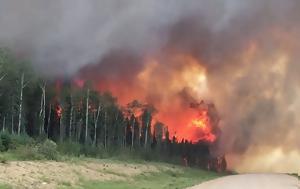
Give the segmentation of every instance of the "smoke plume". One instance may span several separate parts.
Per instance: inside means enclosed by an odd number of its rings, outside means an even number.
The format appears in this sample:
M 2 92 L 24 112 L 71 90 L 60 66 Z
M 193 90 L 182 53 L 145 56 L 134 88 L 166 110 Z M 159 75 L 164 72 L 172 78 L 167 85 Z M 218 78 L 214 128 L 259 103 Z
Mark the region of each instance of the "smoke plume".
M 189 130 L 184 129 L 187 120 L 196 114 L 189 107 L 189 103 L 203 99 L 214 102 L 221 117 L 220 128 L 222 132 L 216 154 L 228 154 L 229 163 L 232 168 L 241 171 L 262 171 L 295 172 L 300 165 L 300 119 L 298 115 L 300 108 L 300 74 L 299 54 L 300 46 L 300 16 L 299 12 L 300 2 L 296 0 L 262 0 L 242 1 L 238 0 L 212 1 L 193 0 L 189 1 L 171 0 L 162 1 L 158 0 L 145 1 L 135 0 L 124 1 L 112 0 L 93 1 L 89 0 L 66 0 L 62 1 L 30 0 L 21 1 L 15 0 L 0 0 L 0 46 L 9 47 L 20 56 L 31 60 L 39 72 L 48 77 L 65 76 L 93 80 L 99 90 L 110 90 L 119 97 L 121 104 L 137 98 L 153 104 L 160 110 L 157 118 L 167 123 L 173 132 L 181 133 L 182 137 L 190 135 Z

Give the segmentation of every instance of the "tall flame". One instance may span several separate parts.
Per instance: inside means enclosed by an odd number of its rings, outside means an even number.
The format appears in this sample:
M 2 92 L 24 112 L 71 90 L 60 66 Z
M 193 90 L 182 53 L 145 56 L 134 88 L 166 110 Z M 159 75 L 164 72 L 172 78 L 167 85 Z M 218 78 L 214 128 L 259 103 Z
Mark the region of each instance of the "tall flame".
M 211 125 L 209 116 L 207 110 L 202 110 L 204 111 L 200 111 L 199 116 L 191 121 L 190 127 L 194 127 L 198 129 L 196 130 L 199 130 L 201 134 L 199 137 L 199 140 L 203 140 L 209 142 L 213 142 L 216 140 L 216 136 L 217 135 L 213 134 L 212 127 L 212 125 Z
M 144 65 L 138 70 L 133 70 L 133 73 L 127 74 L 113 74 L 105 73 L 99 74 L 96 70 L 103 70 L 102 66 L 107 65 L 107 61 L 93 67 L 85 68 L 81 73 L 81 75 L 76 77 L 75 83 L 81 86 L 81 79 L 86 79 L 93 80 L 98 91 L 111 91 L 118 99 L 121 105 L 125 105 L 133 100 L 137 100 L 154 105 L 158 111 L 153 120 L 162 122 L 167 126 L 171 136 L 176 136 L 178 140 L 184 139 L 195 142 L 202 140 L 213 142 L 217 139 L 213 133 L 212 126 L 209 122 L 209 115 L 205 113 L 199 115 L 199 112 L 194 109 L 190 108 L 190 103 L 196 102 L 205 99 L 208 91 L 207 86 L 207 80 L 206 69 L 200 60 L 189 54 L 168 52 L 168 53 L 146 57 L 142 60 Z M 116 61 L 108 61 L 113 68 Z M 126 61 L 124 57 L 118 61 Z M 130 66 L 123 69 L 132 69 Z

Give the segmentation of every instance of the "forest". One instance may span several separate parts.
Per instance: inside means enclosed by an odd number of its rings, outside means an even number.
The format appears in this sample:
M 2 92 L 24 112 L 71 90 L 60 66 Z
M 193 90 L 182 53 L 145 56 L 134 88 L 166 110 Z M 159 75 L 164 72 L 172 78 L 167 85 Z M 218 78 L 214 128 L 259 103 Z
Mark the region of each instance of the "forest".
M 42 142 L 49 154 L 49 145 L 57 145 L 60 153 L 69 155 L 99 157 L 123 156 L 129 154 L 126 158 L 137 157 L 147 160 L 154 160 L 180 164 L 187 166 L 193 166 L 211 170 L 222 171 L 226 170 L 226 162 L 225 157 L 215 158 L 210 153 L 210 142 L 201 140 L 194 142 L 183 139 L 179 140 L 174 136 L 170 136 L 167 125 L 153 119 L 158 110 L 152 105 L 135 100 L 124 106 L 118 105 L 118 100 L 108 91 L 98 91 L 94 89 L 92 81 L 83 81 L 84 85 L 79 85 L 71 79 L 62 78 L 48 78 L 40 76 L 29 61 L 19 60 L 9 49 L 1 48 L 0 53 L 0 100 L 1 140 L 0 146 L 1 152 L 16 148 L 12 141 L 17 138 L 28 138 L 35 141 L 35 145 Z M 51 155 L 50 159 L 54 159 Z

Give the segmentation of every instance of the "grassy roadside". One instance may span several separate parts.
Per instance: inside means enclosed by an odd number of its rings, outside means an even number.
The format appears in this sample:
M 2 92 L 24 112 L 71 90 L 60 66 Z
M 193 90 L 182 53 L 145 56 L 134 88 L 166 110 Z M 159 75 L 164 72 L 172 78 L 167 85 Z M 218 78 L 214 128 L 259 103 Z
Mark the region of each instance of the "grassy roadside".
M 105 159 L 65 157 L 63 161 L 50 161 L 51 163 L 58 164 L 57 166 L 51 167 L 50 171 L 39 171 L 39 178 L 34 176 L 36 167 L 42 168 L 47 168 L 49 164 L 49 160 L 25 161 L 13 161 L 9 160 L 5 163 L 0 163 L 0 168 L 4 166 L 12 166 L 16 164 L 19 164 L 31 173 L 30 180 L 35 179 L 34 183 L 39 183 L 35 188 L 41 188 L 43 187 L 41 183 L 46 183 L 55 187 L 52 188 L 65 189 L 134 189 L 181 189 L 198 184 L 204 181 L 216 178 L 222 176 L 222 175 L 215 173 L 193 168 L 188 168 L 165 163 L 142 161 L 133 161 L 135 160 L 124 161 L 112 159 Z M 52 175 L 56 172 L 51 172 L 51 169 L 57 169 L 54 167 L 65 167 L 63 166 L 68 165 L 65 177 L 63 176 L 63 180 L 58 180 L 48 175 Z M 85 174 L 86 171 L 97 171 L 93 173 L 105 177 L 109 176 L 110 179 L 100 180 L 92 178 Z M 79 170 L 83 170 L 71 178 L 68 174 L 70 174 L 69 170 Z M 12 188 L 7 185 L 0 185 L 0 189 L 7 189 Z M 6 157 L 13 157 L 13 154 L 6 153 Z M 19 179 L 26 179 L 25 176 Z M 26 182 L 29 180 L 19 181 L 22 182 Z M 30 171 L 27 169 L 33 169 Z
M 101 188 L 104 189 L 171 189 L 169 188 L 176 189 L 181 189 L 198 184 L 204 181 L 212 179 L 219 177 L 215 174 L 210 173 L 186 169 L 184 172 L 162 171 L 164 172 L 149 174 L 143 174 L 136 177 L 132 180 L 119 182 L 121 181 L 96 182 L 87 181 L 82 183 L 81 186 L 82 188 L 91 189 Z
M 86 188 L 91 189 L 97 188 L 104 189 L 166 189 L 170 188 L 177 189 L 185 188 L 223 175 L 218 174 L 201 170 L 196 168 L 188 168 L 176 165 L 180 161 L 174 157 L 168 159 L 169 162 L 176 164 L 163 163 L 165 159 L 156 157 L 156 155 L 146 151 L 134 151 L 126 149 L 119 149 L 117 154 L 113 151 L 106 151 L 100 148 L 96 148 L 92 146 L 85 146 L 75 143 L 65 143 L 57 144 L 47 139 L 39 140 L 34 140 L 27 136 L 12 136 L 5 134 L 1 134 L 2 145 L 0 154 L 0 184 L 0 189 L 4 189 L 13 188 L 8 185 L 20 188 L 41 188 L 48 186 L 47 188 L 78 189 Z M 4 186 L 3 182 L 9 184 Z M 5 170 L 5 173 L 1 172 L 1 170 Z
M 12 189 L 12 187 L 8 185 L 4 184 L 0 184 L 0 189 Z

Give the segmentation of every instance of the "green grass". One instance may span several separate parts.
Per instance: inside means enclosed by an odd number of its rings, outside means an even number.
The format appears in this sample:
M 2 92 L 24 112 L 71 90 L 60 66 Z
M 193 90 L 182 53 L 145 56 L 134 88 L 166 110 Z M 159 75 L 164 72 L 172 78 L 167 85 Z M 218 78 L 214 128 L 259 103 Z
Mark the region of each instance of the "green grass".
M 125 152 L 122 157 L 111 157 L 104 159 L 97 159 L 84 156 L 77 156 L 65 154 L 61 154 L 59 160 L 60 161 L 70 162 L 78 164 L 84 164 L 84 162 L 123 164 L 136 164 L 137 166 L 140 164 L 150 164 L 156 167 L 160 171 L 156 172 L 145 172 L 136 176 L 129 176 L 121 172 L 115 172 L 108 169 L 101 170 L 103 173 L 115 175 L 124 179 L 125 180 L 97 181 L 93 181 L 80 179 L 76 185 L 72 185 L 71 183 L 65 182 L 58 183 L 58 188 L 61 189 L 129 189 L 181 189 L 198 184 L 202 182 L 222 176 L 222 175 L 213 172 L 209 172 L 194 168 L 186 168 L 172 164 L 169 164 L 160 162 L 146 161 L 140 157 L 136 158 L 131 156 L 130 152 Z M 0 153 L 0 163 L 7 163 L 10 161 L 39 160 L 39 161 L 47 159 L 39 156 L 39 153 L 32 148 L 19 147 L 15 149 Z M 0 184 L 0 189 L 9 189 L 11 186 Z M 40 179 L 45 182 L 49 182 L 48 177 L 41 177 Z
M 12 189 L 12 187 L 8 185 L 4 184 L 0 184 L 0 189 Z
M 83 157 L 63 156 L 62 161 L 71 162 L 78 164 L 86 162 L 92 162 L 120 164 L 137 164 L 137 166 L 140 164 L 150 164 L 156 167 L 160 172 L 145 172 L 136 176 L 128 176 L 120 172 L 116 172 L 109 170 L 102 170 L 101 172 L 115 175 L 124 178 L 122 181 L 118 180 L 104 181 L 92 181 L 80 179 L 79 183 L 74 186 L 69 183 L 61 182 L 58 187 L 60 189 L 124 189 L 181 189 L 198 184 L 202 182 L 216 178 L 223 175 L 194 168 L 187 168 L 170 164 L 159 162 L 151 162 L 138 159 L 127 159 L 127 161 L 122 160 L 118 160 L 114 158 L 104 159 L 99 159 Z M 5 163 L 9 160 L 24 160 L 24 157 L 19 155 L 13 151 L 7 151 L 9 152 L 0 153 L 0 159 Z M 0 185 L 0 189 L 7 189 L 12 188 L 7 185 Z M 41 181 L 48 182 L 46 177 L 41 177 Z
M 94 181 L 83 181 L 78 188 L 93 189 L 181 189 L 198 184 L 205 181 L 219 177 L 220 175 L 210 172 L 195 169 L 187 168 L 182 168 L 177 170 L 166 170 L 156 173 L 144 173 L 135 177 L 126 179 L 125 181 L 108 181 L 104 182 Z

